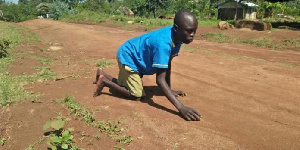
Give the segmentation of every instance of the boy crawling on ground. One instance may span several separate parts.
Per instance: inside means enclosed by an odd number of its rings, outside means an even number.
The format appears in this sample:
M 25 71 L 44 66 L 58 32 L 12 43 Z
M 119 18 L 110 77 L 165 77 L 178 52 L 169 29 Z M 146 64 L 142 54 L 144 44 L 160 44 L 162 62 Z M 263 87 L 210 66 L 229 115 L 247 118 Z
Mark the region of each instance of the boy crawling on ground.
M 182 91 L 173 91 L 170 87 L 170 82 L 171 62 L 172 58 L 178 54 L 182 43 L 188 44 L 192 42 L 198 26 L 198 22 L 194 14 L 186 10 L 181 10 L 176 13 L 173 26 L 168 26 L 131 39 L 124 43 L 117 51 L 117 59 L 119 66 L 119 75 L 117 79 L 107 74 L 100 68 L 97 70 L 96 81 L 94 82 L 97 86 L 94 96 L 100 95 L 103 88 L 108 87 L 120 94 L 131 99 L 139 99 L 145 96 L 145 93 L 143 89 L 142 79 L 143 75 L 151 75 L 156 74 L 156 82 L 167 98 L 179 111 L 184 118 L 189 121 L 199 121 L 201 116 L 197 111 L 191 108 L 185 106 L 175 97 L 187 95 Z

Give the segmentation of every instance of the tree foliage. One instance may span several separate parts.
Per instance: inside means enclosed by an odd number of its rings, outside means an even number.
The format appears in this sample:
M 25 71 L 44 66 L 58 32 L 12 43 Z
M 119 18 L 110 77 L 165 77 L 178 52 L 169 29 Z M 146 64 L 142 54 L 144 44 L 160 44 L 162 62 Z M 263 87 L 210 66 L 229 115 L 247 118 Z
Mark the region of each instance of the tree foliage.
M 0 0 L 0 20 L 17 22 L 29 19 L 35 18 L 39 15 L 44 15 L 50 12 L 50 16 L 54 19 L 59 19 L 65 16 L 79 12 L 84 12 L 89 11 L 108 14 L 126 14 L 131 11 L 134 13 L 134 16 L 141 17 L 155 18 L 160 17 L 172 17 L 179 9 L 186 9 L 191 11 L 199 18 L 216 18 L 217 10 L 214 6 L 217 2 L 222 2 L 225 0 L 19 0 L 19 4 L 7 3 L 3 0 Z M 286 2 L 279 2 L 273 3 L 263 0 L 249 0 L 254 1 L 260 6 L 257 9 L 257 14 L 258 18 L 268 17 L 274 17 L 279 16 L 276 14 L 282 14 L 296 16 L 300 16 L 300 0 L 293 0 Z
M 0 10 L 1 10 L 3 14 L 1 18 L 0 16 L 0 20 L 2 20 L 12 22 L 18 22 L 34 18 L 37 14 L 37 12 L 35 8 L 31 2 L 27 2 L 29 3 L 24 4 L 26 3 L 15 4 L 11 3 L 4 3 L 0 4 Z
M 69 9 L 69 5 L 66 3 L 61 1 L 57 1 L 51 4 L 49 9 L 50 11 L 50 17 L 56 20 L 57 20 L 67 15 L 74 14 L 78 13 L 77 12 L 74 8 Z

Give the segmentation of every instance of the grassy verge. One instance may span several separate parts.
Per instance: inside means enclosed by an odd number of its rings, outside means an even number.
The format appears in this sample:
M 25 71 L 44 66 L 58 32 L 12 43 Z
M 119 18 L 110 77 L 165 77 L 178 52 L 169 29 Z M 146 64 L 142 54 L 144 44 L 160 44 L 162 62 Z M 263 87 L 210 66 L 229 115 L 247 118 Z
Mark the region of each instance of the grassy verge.
M 0 58 L 0 108 L 6 106 L 10 105 L 18 101 L 29 99 L 29 98 L 36 102 L 38 95 L 33 95 L 29 92 L 24 89 L 25 85 L 29 83 L 41 81 L 45 81 L 50 79 L 54 79 L 56 75 L 55 73 L 51 72 L 49 67 L 44 67 L 36 68 L 40 71 L 38 73 L 28 76 L 29 75 L 12 76 L 8 70 L 8 66 L 17 58 L 12 55 L 10 51 L 17 46 L 20 42 L 38 42 L 39 40 L 37 36 L 32 32 L 28 29 L 23 27 L 18 27 L 8 23 L 0 22 L 0 41 L 9 41 L 9 45 L 2 50 L 8 54 Z
M 275 50 L 279 50 L 284 48 L 286 46 L 298 48 L 300 48 L 300 40 L 298 39 L 287 39 L 281 42 L 277 43 L 274 41 L 270 39 L 245 39 L 235 36 L 225 35 L 227 34 L 221 33 L 217 33 L 209 32 L 207 33 L 201 35 L 201 36 L 210 41 L 221 43 L 231 43 L 246 44 L 253 45 L 261 47 L 270 48 Z

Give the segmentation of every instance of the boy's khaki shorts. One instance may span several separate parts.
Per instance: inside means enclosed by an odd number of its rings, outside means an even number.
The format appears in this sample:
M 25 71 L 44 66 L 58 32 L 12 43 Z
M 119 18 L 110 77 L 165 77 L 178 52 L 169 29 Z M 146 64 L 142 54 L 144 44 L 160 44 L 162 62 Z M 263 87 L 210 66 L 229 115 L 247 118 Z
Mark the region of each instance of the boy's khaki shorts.
M 145 91 L 144 93 L 142 79 L 138 73 L 133 71 L 131 68 L 125 65 L 123 65 L 118 61 L 119 70 L 119 74 L 118 79 L 117 81 L 120 86 L 123 86 L 127 88 L 132 96 L 139 98 L 145 96 Z

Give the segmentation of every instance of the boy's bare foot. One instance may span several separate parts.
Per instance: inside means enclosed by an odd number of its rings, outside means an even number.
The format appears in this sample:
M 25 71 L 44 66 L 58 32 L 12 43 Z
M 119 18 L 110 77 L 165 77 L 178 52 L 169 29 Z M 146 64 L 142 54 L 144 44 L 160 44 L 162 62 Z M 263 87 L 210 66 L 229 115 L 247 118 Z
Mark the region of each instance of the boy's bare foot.
M 102 68 L 98 68 L 96 74 L 96 79 L 93 83 L 93 84 L 97 84 L 97 83 L 99 79 L 100 75 L 102 75 L 103 69 Z
M 100 75 L 97 82 L 97 87 L 95 91 L 93 96 L 95 97 L 101 95 L 101 93 L 104 87 L 105 87 L 105 83 L 102 81 L 106 79 L 105 78 L 103 75 Z

